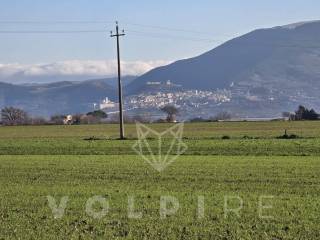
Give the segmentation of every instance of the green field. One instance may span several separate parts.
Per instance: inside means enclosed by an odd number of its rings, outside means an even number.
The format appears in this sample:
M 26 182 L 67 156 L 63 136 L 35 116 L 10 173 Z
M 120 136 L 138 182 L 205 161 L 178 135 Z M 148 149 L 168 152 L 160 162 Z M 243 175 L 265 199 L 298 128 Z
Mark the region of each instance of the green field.
M 189 149 L 162 173 L 157 172 L 131 149 L 137 138 L 134 124 L 126 127 L 128 140 L 122 141 L 116 139 L 118 130 L 117 125 L 0 127 L 0 182 L 1 186 L 0 205 L 0 239 L 271 239 L 320 239 L 320 122 L 244 122 L 240 123 L 203 123 L 185 124 L 184 141 Z M 86 203 L 91 197 L 100 195 L 109 203 L 109 209 L 105 216 L 98 220 L 86 213 Z M 175 197 L 179 204 L 177 212 L 162 219 L 160 213 L 160 199 L 165 196 Z M 64 195 L 69 197 L 63 217 L 55 219 L 46 196 L 52 196 L 59 202 Z M 129 218 L 128 213 L 128 199 L 134 199 L 135 211 L 142 214 L 141 218 Z M 171 126 L 166 124 L 154 124 L 148 126 L 161 132 Z M 286 129 L 289 134 L 296 134 L 298 139 L 278 139 Z M 199 217 L 198 198 L 204 199 L 203 216 Z M 157 149 L 157 139 L 148 139 L 152 149 Z M 242 207 L 237 213 L 227 210 L 239 208 L 242 200 Z M 169 139 L 163 139 L 164 147 L 169 147 Z M 231 138 L 222 140 L 223 135 Z M 97 211 L 102 209 L 95 205 Z

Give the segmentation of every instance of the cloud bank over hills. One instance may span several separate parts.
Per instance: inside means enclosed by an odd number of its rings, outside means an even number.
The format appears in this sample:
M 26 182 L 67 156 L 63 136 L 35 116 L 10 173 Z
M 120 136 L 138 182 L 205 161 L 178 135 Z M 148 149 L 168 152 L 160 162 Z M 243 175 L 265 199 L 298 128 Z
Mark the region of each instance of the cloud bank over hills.
M 20 64 L 18 63 L 0 64 L 0 82 L 13 83 L 11 84 L 30 83 L 46 83 L 61 80 L 61 81 L 68 80 L 84 80 L 90 78 L 112 77 L 117 74 L 117 62 L 114 60 L 101 61 L 97 60 L 89 60 L 85 61 L 81 60 L 71 60 L 69 61 L 64 61 L 45 64 Z M 155 61 L 122 61 L 122 74 L 125 75 L 137 76 L 149 71 L 154 68 L 169 64 L 171 61 L 157 60 Z

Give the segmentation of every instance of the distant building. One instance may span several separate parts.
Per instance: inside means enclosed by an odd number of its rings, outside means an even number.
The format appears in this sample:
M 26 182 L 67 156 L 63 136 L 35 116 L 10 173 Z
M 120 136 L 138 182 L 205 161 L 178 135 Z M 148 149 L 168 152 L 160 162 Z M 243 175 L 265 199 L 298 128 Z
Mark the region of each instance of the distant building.
M 173 87 L 181 87 L 181 85 L 178 85 L 171 82 L 171 80 L 167 80 L 166 82 L 154 81 L 149 81 L 145 84 L 151 86 L 166 86 L 170 87 L 168 86 Z
M 161 85 L 161 82 L 154 82 L 151 81 L 147 82 L 147 85 Z
M 117 105 L 116 104 L 108 99 L 108 97 L 106 97 L 100 104 L 100 110 L 109 108 L 113 108 Z

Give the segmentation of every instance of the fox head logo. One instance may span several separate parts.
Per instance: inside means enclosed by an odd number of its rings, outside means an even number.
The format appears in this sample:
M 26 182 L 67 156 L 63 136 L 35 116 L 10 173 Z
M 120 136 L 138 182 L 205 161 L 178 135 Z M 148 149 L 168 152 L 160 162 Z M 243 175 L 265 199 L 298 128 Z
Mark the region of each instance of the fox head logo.
M 132 147 L 135 152 L 139 155 L 158 172 L 162 172 L 164 170 L 178 158 L 182 154 L 187 150 L 187 145 L 182 142 L 184 123 L 177 124 L 162 132 L 158 132 L 150 128 L 145 125 L 140 123 L 136 123 L 136 127 L 138 139 L 136 143 Z

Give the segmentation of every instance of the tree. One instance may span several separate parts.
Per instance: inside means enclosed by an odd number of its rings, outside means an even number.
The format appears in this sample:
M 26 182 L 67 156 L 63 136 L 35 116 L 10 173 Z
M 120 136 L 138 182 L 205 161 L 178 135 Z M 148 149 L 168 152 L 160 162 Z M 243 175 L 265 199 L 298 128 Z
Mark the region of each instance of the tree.
M 315 109 L 311 109 L 308 114 L 308 119 L 311 120 L 318 120 L 319 118 L 319 114 L 315 112 L 317 111 L 313 110 Z
M 301 105 L 300 105 L 295 113 L 295 120 L 318 120 L 319 118 L 319 114 L 313 109 L 309 110 L 309 109 Z
M 50 121 L 52 124 L 61 125 L 65 124 L 64 123 L 64 119 L 67 117 L 64 115 L 53 115 L 55 116 L 51 116 Z
M 99 110 L 98 110 L 91 112 L 87 113 L 87 116 L 90 116 L 95 117 L 101 119 L 106 119 L 108 117 L 107 113 L 103 112 L 105 111 Z
M 96 124 L 101 123 L 102 118 L 103 119 L 106 119 L 108 116 L 104 111 L 100 110 L 95 110 L 97 111 L 89 112 L 86 115 L 82 116 L 81 120 L 81 124 Z
M 28 122 L 32 125 L 44 125 L 48 123 L 46 119 L 42 117 L 33 117 L 29 119 Z
M 221 112 L 219 113 L 210 120 L 217 121 L 226 120 L 230 120 L 232 117 L 230 113 L 226 112 Z
M 81 124 L 81 120 L 83 115 L 81 114 L 76 114 L 72 116 L 72 120 L 71 124 L 73 125 L 77 125 Z
M 209 122 L 212 120 L 201 118 L 203 117 L 198 117 L 190 119 L 191 124 L 192 123 L 203 122 Z
M 282 117 L 290 121 L 295 121 L 296 120 L 296 116 L 295 113 L 287 112 L 283 112 L 282 115 Z
M 160 109 L 162 111 L 167 114 L 167 122 L 175 122 L 176 120 L 176 115 L 177 115 L 179 111 L 175 106 L 171 105 L 167 105 Z
M 295 119 L 298 120 L 303 120 L 305 115 L 306 109 L 304 106 L 300 105 L 298 108 L 298 109 L 295 113 Z
M 1 119 L 3 124 L 6 125 L 17 125 L 26 124 L 28 120 L 28 114 L 23 110 L 17 108 L 11 107 L 7 107 L 1 110 Z

